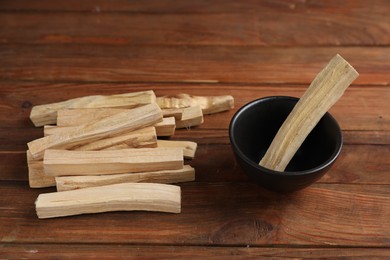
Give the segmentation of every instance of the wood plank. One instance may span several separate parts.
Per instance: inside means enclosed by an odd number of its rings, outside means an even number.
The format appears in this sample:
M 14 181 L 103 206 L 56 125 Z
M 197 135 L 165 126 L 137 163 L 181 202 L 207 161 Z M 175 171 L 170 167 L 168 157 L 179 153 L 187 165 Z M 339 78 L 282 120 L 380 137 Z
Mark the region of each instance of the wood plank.
M 214 245 L 265 246 L 269 245 L 314 246 L 330 245 L 337 247 L 349 246 L 382 247 L 389 247 L 390 224 L 388 216 L 390 212 L 390 185 L 338 185 L 318 184 L 295 194 L 283 195 L 264 191 L 255 184 L 243 183 L 191 183 L 181 184 L 182 194 L 182 213 L 175 215 L 161 213 L 135 212 L 117 212 L 41 221 L 35 215 L 34 200 L 40 191 L 28 188 L 25 184 L 8 182 L 2 182 L 0 189 L 1 218 L 13 225 L 0 225 L 0 237 L 3 243 L 42 243 L 56 241 L 56 243 L 99 243 L 103 241 L 113 243 L 138 244 Z M 194 225 L 194 223 L 207 223 L 207 225 Z M 52 190 L 47 188 L 44 192 Z M 202 208 L 202 214 L 198 213 Z
M 117 45 L 128 44 L 136 45 L 145 44 L 151 44 L 160 45 L 164 44 L 179 45 L 187 44 L 196 45 L 269 45 L 273 46 L 320 45 L 390 45 L 390 25 L 385 22 L 390 9 L 386 3 L 378 2 L 382 9 L 352 8 L 347 4 L 354 5 L 349 0 L 346 4 L 334 6 L 336 2 L 313 5 L 296 2 L 290 3 L 286 2 L 279 6 L 268 8 L 265 2 L 243 12 L 228 10 L 221 5 L 220 13 L 191 13 L 187 12 L 184 20 L 181 12 L 164 14 L 128 12 L 122 12 L 110 13 L 102 10 L 98 15 L 96 12 L 67 12 L 61 13 L 61 19 L 58 19 L 58 12 L 23 12 L 3 13 L 0 17 L 0 27 L 1 43 L 12 43 L 57 44 L 69 43 L 86 44 L 113 44 Z M 100 5 L 91 3 L 90 11 Z M 317 32 L 321 30 L 321 38 Z M 278 20 L 273 19 L 278 14 Z M 214 4 L 210 2 L 207 7 Z M 206 11 L 204 5 L 202 12 Z M 176 7 L 171 6 L 171 11 Z
M 267 247 L 239 246 L 220 247 L 214 246 L 210 247 L 206 246 L 186 246 L 164 245 L 124 245 L 92 244 L 57 244 L 54 246 L 51 244 L 29 244 L 25 243 L 19 244 L 8 243 L 0 245 L 0 249 L 5 259 L 17 259 L 24 258 L 31 259 L 54 258 L 99 258 L 103 256 L 108 258 L 119 259 L 125 256 L 131 256 L 139 258 L 153 258 L 157 255 L 159 259 L 170 259 L 174 256 L 175 259 L 187 259 L 194 258 L 201 259 L 210 258 L 210 256 L 217 256 L 222 259 L 241 258 L 251 259 L 268 258 L 284 259 L 289 258 L 319 258 L 327 259 L 331 258 L 376 259 L 386 259 L 390 257 L 390 251 L 387 247 L 382 248 L 346 247 L 327 248 L 307 247 L 288 247 L 284 246 L 280 248 Z
M 233 0 L 217 0 L 211 1 L 207 0 L 187 1 L 178 2 L 174 0 L 166 0 L 162 2 L 157 0 L 147 0 L 140 2 L 121 0 L 112 1 L 108 0 L 87 0 L 80 2 L 76 0 L 69 0 L 65 3 L 61 2 L 57 3 L 47 0 L 40 1 L 22 0 L 3 0 L 0 10 L 5 11 L 19 12 L 24 11 L 37 12 L 54 11 L 58 12 L 62 11 L 71 12 L 84 12 L 88 13 L 93 12 L 98 13 L 117 12 L 151 14 L 187 14 L 228 13 L 256 13 L 260 9 L 265 13 L 276 12 L 284 14 L 293 12 L 298 14 L 303 13 L 309 14 L 313 12 L 322 12 L 332 14 L 343 14 L 348 13 L 351 17 L 355 14 L 367 14 L 369 21 L 376 17 L 369 17 L 370 13 L 377 15 L 385 13 L 388 7 L 386 0 L 373 0 L 369 6 L 365 0 L 349 0 L 343 1 L 343 5 L 339 5 L 335 0 L 326 2 L 318 1 L 303 2 L 298 0 L 280 0 L 276 2 L 272 2 L 261 0 L 255 0 L 243 1 L 238 4 Z
M 340 156 L 333 167 L 318 183 L 340 183 L 371 184 L 390 184 L 389 176 L 390 172 L 389 160 L 385 155 L 390 153 L 390 145 L 350 145 L 346 144 L 343 148 Z M 225 144 L 200 144 L 197 148 L 196 156 L 190 163 L 197 171 L 196 182 L 228 182 L 247 181 L 248 179 L 236 162 L 229 143 Z M 0 180 L 7 181 L 28 181 L 28 175 L 25 150 L 17 152 L 0 152 Z
M 168 46 L 94 45 L 81 45 L 77 44 L 63 45 L 38 45 L 4 44 L 0 50 L 3 63 L 8 65 L 0 67 L 0 72 L 3 80 L 14 80 L 12 79 L 59 82 L 183 82 L 211 82 L 284 83 L 299 83 L 306 84 L 312 81 L 317 73 L 331 57 L 338 53 L 351 63 L 361 75 L 355 84 L 389 84 L 390 53 L 386 47 L 314 47 L 310 48 L 302 47 L 285 48 L 281 47 L 271 47 L 267 48 L 252 46 Z M 161 60 L 165 65 L 161 67 Z
M 281 95 L 300 97 L 308 86 L 304 85 L 291 85 L 277 84 L 273 85 L 255 84 L 190 84 L 186 83 L 150 84 L 128 84 L 96 83 L 81 84 L 77 83 L 60 84 L 50 83 L 1 83 L 4 88 L 0 88 L 0 103 L 4 105 L 0 111 L 0 127 L 10 127 L 33 126 L 28 118 L 31 105 L 45 104 L 79 96 L 95 94 L 110 94 L 153 89 L 158 96 L 184 92 L 194 95 L 217 95 L 222 91 L 227 94 L 231 94 L 235 99 L 235 108 L 229 111 L 205 116 L 204 122 L 199 128 L 208 129 L 227 129 L 232 116 L 241 106 L 255 99 L 266 96 Z M 343 130 L 365 131 L 370 130 L 377 131 L 390 130 L 390 90 L 389 86 L 352 85 L 346 92 L 339 102 L 332 108 L 331 112 L 339 122 Z M 38 131 L 30 139 L 26 137 L 22 140 L 12 140 L 13 130 L 0 136 L 0 144 L 22 144 L 37 138 Z M 41 94 L 32 96 L 32 92 Z M 97 90 L 102 92 L 95 92 Z

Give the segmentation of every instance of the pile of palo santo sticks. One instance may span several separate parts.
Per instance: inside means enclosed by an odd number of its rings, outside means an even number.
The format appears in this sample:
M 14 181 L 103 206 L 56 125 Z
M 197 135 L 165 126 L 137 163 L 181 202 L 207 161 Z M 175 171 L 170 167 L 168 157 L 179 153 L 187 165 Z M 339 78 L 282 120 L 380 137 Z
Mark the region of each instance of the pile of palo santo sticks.
M 203 114 L 210 114 L 227 110 L 233 108 L 234 101 L 232 96 L 213 96 L 205 97 L 182 94 L 171 96 L 156 97 L 154 91 L 144 91 L 106 96 L 99 95 L 82 97 L 56 103 L 34 106 L 29 117 L 36 126 L 44 126 L 44 137 L 29 142 L 27 154 L 30 187 L 37 188 L 56 186 L 57 192 L 40 194 L 36 201 L 36 210 L 39 218 L 47 218 L 101 212 L 123 210 L 140 210 L 179 213 L 181 209 L 181 187 L 170 184 L 195 180 L 195 170 L 189 165 L 184 165 L 184 158 L 190 159 L 194 157 L 197 146 L 196 142 L 184 141 L 161 140 L 157 137 L 173 137 L 176 128 L 188 128 L 203 123 Z

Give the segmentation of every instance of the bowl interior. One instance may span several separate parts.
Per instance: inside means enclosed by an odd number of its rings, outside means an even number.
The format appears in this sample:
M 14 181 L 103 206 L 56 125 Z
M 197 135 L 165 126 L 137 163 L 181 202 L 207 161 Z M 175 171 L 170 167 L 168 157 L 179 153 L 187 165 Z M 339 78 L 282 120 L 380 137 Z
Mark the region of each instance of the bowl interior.
M 268 97 L 253 101 L 240 109 L 233 118 L 230 127 L 230 136 L 232 144 L 238 156 L 257 165 L 266 152 L 278 130 L 291 111 L 299 98 L 287 97 Z M 327 112 L 306 139 L 293 158 L 284 172 L 296 172 L 306 173 L 318 170 L 330 163 L 336 158 L 341 149 L 342 143 L 342 138 L 341 131 L 335 119 Z

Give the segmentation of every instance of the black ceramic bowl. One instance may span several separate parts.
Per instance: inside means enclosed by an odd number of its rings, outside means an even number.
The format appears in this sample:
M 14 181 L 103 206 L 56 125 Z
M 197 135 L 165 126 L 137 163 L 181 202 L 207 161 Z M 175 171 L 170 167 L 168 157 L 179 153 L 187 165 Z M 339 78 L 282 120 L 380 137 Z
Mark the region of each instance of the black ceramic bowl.
M 288 165 L 284 172 L 274 171 L 258 165 L 259 161 L 264 155 L 271 143 L 278 130 L 297 102 L 299 98 L 280 96 L 272 96 L 259 99 L 249 103 L 238 110 L 231 120 L 229 131 L 230 141 L 238 162 L 248 176 L 257 183 L 263 187 L 270 190 L 280 192 L 290 192 L 298 190 L 308 186 L 324 175 L 340 154 L 342 146 L 342 132 L 336 120 L 327 112 L 306 139 Z

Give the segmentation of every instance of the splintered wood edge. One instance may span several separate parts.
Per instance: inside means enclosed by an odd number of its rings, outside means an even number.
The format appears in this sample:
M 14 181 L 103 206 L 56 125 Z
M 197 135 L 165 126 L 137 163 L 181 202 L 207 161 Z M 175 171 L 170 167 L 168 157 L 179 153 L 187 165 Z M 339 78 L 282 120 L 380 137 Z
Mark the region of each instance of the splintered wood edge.
M 266 153 L 259 163 L 263 167 L 277 171 L 283 172 L 288 164 L 308 135 L 331 106 L 337 102 L 351 83 L 357 78 L 359 74 L 350 64 L 337 54 L 331 60 L 319 73 L 293 109 L 278 131 Z
M 150 172 L 134 173 L 115 174 L 111 175 L 81 176 L 65 176 L 55 177 L 57 191 L 61 191 L 79 189 L 83 188 L 101 186 L 122 183 L 135 183 L 139 182 L 154 183 L 163 183 L 167 184 L 172 183 L 176 183 L 194 181 L 195 179 L 195 169 L 189 165 L 184 165 L 182 169 L 174 170 L 167 170 Z
M 67 191 L 48 193 L 39 195 L 35 203 L 36 211 L 38 218 L 50 218 L 84 214 L 117 211 L 152 211 L 172 213 L 181 213 L 181 190 L 179 186 L 165 184 L 149 183 L 122 183 L 96 187 Z

